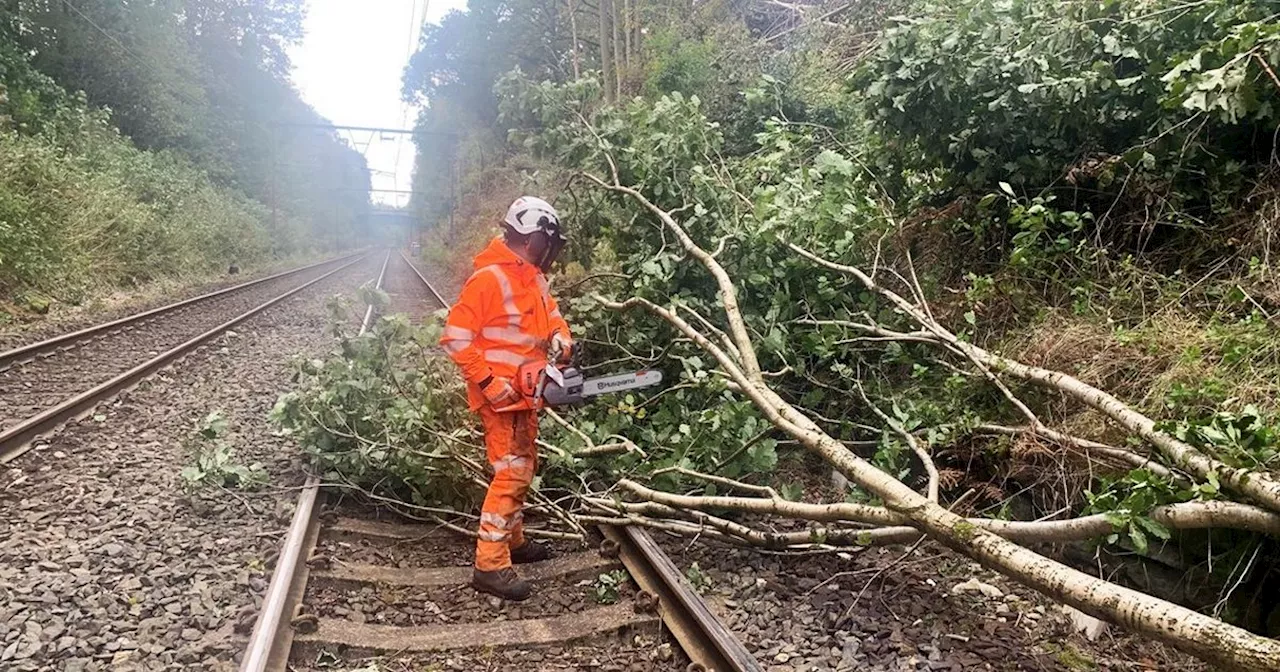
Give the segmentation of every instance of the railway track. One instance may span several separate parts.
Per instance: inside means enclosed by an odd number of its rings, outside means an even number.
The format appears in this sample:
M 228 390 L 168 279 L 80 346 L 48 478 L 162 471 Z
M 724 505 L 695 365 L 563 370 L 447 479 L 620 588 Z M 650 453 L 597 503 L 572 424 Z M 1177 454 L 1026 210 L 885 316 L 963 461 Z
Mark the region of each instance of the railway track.
M 347 506 L 327 510 L 319 481 L 312 477 L 302 491 L 240 669 L 246 671 L 365 668 L 368 660 L 389 656 L 414 669 L 482 669 L 707 670 L 743 672 L 761 669 L 739 641 L 717 620 L 667 556 L 644 531 L 633 528 L 602 528 L 597 551 L 584 551 L 577 545 L 555 542 L 556 558 L 522 567 L 521 574 L 534 583 L 536 595 L 526 603 L 511 603 L 477 594 L 469 586 L 473 548 L 470 541 L 434 527 L 377 520 L 372 512 Z M 448 303 L 401 253 L 386 260 L 378 284 L 392 298 L 392 309 L 419 319 Z M 611 600 L 599 600 L 597 576 L 632 578 Z M 372 307 L 366 312 L 362 333 L 372 320 Z
M 91 410 L 95 405 L 133 385 L 255 314 L 359 262 L 364 255 L 350 255 L 280 273 L 0 353 L 0 464 L 7 463 L 25 452 L 34 439 Z

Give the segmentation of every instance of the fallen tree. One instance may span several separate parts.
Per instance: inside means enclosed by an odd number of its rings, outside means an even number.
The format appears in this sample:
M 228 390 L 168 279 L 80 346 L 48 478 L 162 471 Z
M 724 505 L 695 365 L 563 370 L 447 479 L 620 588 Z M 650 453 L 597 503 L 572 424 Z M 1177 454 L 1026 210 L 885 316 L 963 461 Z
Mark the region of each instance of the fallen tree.
M 850 522 L 865 522 L 878 516 L 885 522 L 901 519 L 911 530 L 880 528 L 846 533 L 854 539 L 882 536 L 901 541 L 923 533 L 993 569 L 1081 611 L 1121 625 L 1218 664 L 1241 670 L 1280 669 L 1280 642 L 1259 636 L 1205 615 L 1086 574 L 1045 557 L 1014 541 L 1018 524 L 1003 524 L 1007 538 L 996 532 L 1000 525 L 979 524 L 960 516 L 936 501 L 936 486 L 927 497 L 867 461 L 822 429 L 817 421 L 772 389 L 759 365 L 756 346 L 738 301 L 738 287 L 713 253 L 697 243 L 670 211 L 659 207 L 638 190 L 620 182 L 617 166 L 605 147 L 610 170 L 609 180 L 588 173 L 583 176 L 597 187 L 631 198 L 677 240 L 678 244 L 714 278 L 727 330 L 714 329 L 704 315 L 697 326 L 678 314 L 678 310 L 638 296 L 617 299 L 598 296 L 602 304 L 615 311 L 642 310 L 663 320 L 713 358 L 733 391 L 749 399 L 773 425 L 821 457 L 851 481 L 885 502 L 882 513 L 859 509 Z M 960 353 L 987 373 L 1008 372 L 1081 395 L 1135 432 L 1174 455 L 1179 467 L 1189 467 L 1197 474 L 1214 466 L 1190 455 L 1191 448 L 1161 438 L 1129 408 L 1100 391 L 1081 390 L 1082 384 L 1062 374 L 1023 366 L 961 341 L 932 319 L 916 284 L 918 303 L 909 302 L 858 269 L 822 259 L 791 243 L 786 247 L 828 269 L 851 275 L 923 326 L 922 332 L 906 333 L 884 328 L 873 322 L 849 324 L 872 334 L 892 338 L 924 339 Z M 624 487 L 679 516 L 678 509 L 703 509 L 735 502 L 677 499 L 625 482 Z M 1238 503 L 1230 508 L 1236 514 L 1262 523 L 1261 528 L 1274 532 L 1273 513 Z M 1058 521 L 1061 538 L 1072 538 L 1080 528 L 1094 530 L 1095 521 Z M 1187 520 L 1186 510 L 1160 512 L 1165 521 Z M 650 507 L 635 508 L 624 503 L 616 507 L 621 514 L 655 511 Z M 796 507 L 769 499 L 771 506 L 799 513 Z M 1239 487 L 1248 487 L 1251 478 L 1235 479 Z M 1251 494 L 1267 492 L 1266 486 L 1247 490 Z M 1207 509 L 1191 516 L 1209 520 Z
M 543 477 L 558 481 L 559 499 L 537 491 L 531 504 L 551 525 L 531 533 L 546 537 L 584 539 L 584 525 L 595 523 L 634 524 L 781 551 L 913 542 L 925 535 L 1056 599 L 1221 664 L 1239 669 L 1271 669 L 1280 663 L 1280 644 L 1198 613 L 1080 572 L 1035 553 L 1026 546 L 1105 537 L 1118 529 L 1115 511 L 1063 519 L 1012 521 L 963 516 L 954 511 L 964 498 L 940 502 L 938 469 L 928 468 L 920 492 L 859 456 L 846 443 L 826 433 L 806 411 L 783 398 L 768 383 L 775 376 L 763 370 L 732 279 L 713 254 L 698 245 L 674 216 L 620 182 L 588 177 L 595 184 L 641 203 L 715 279 L 724 303 L 725 329 L 717 328 L 708 316 L 696 316 L 698 327 L 671 308 L 640 297 L 594 299 L 612 311 L 642 310 L 660 318 L 714 359 L 732 391 L 749 399 L 777 431 L 784 432 L 883 503 L 810 503 L 789 500 L 769 486 L 676 466 L 647 473 L 649 482 L 670 474 L 718 485 L 750 496 L 691 495 L 667 492 L 632 479 L 603 480 L 575 467 L 597 455 L 642 455 L 645 448 L 616 433 L 597 443 L 590 434 L 554 412 L 548 418 L 563 431 L 549 432 L 542 445 L 552 462 Z M 481 452 L 448 361 L 432 350 L 439 326 L 433 323 L 414 331 L 402 318 L 383 318 L 367 336 L 341 335 L 333 358 L 298 364 L 309 384 L 282 399 L 275 412 L 277 421 L 297 434 L 332 484 L 357 489 L 411 517 L 427 519 L 464 534 L 473 534 L 475 498 L 485 487 L 485 467 L 474 459 Z M 1230 501 L 1189 501 L 1152 507 L 1135 520 L 1152 520 L 1154 530 L 1229 528 L 1280 536 L 1280 515 L 1261 507 Z M 1033 418 L 1029 427 L 977 426 L 976 431 L 1040 434 L 1086 453 L 1100 452 L 1122 463 L 1148 462 L 1155 458 L 1049 430 Z M 931 467 L 930 447 L 861 394 L 886 429 L 909 445 L 919 460 Z M 734 513 L 799 524 L 800 528 L 754 527 Z M 921 341 L 922 335 L 867 324 L 879 333 Z M 580 442 L 570 449 L 555 444 L 571 436 Z M 1025 406 L 1009 391 L 1014 404 Z

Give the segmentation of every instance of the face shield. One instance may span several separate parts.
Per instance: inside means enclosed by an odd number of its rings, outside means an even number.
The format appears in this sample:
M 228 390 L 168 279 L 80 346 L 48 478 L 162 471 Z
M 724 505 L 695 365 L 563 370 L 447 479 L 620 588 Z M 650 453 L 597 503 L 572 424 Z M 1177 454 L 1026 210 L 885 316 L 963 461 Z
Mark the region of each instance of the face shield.
M 554 218 L 544 215 L 539 218 L 537 229 L 529 238 L 529 248 L 530 258 L 537 267 L 544 273 L 548 273 L 568 241 L 566 237 L 561 233 L 559 222 Z

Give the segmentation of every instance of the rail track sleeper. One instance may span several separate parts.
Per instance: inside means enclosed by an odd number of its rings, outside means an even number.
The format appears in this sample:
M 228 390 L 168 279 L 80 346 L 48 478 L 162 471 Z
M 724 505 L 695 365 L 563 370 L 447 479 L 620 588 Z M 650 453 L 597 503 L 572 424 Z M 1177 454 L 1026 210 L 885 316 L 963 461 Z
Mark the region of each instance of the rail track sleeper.
M 416 525 L 367 520 L 355 518 L 336 516 L 329 524 L 325 525 L 325 532 L 331 536 L 356 537 L 369 537 L 396 540 L 420 540 L 437 532 L 427 531 L 420 525 Z
M 598 550 L 564 555 L 549 561 L 521 566 L 521 575 L 531 581 L 569 578 L 623 565 L 642 590 L 638 600 L 551 617 L 407 627 L 371 624 L 331 618 L 306 619 L 291 628 L 292 605 L 301 605 L 308 579 L 344 586 L 379 585 L 419 588 L 461 586 L 470 582 L 471 566 L 435 567 L 408 569 L 344 562 L 339 558 L 313 554 L 322 527 L 326 538 L 376 538 L 397 541 L 421 541 L 438 533 L 418 526 L 343 517 L 321 511 L 324 492 L 314 475 L 304 486 L 242 664 L 241 672 L 287 669 L 291 654 L 327 646 L 343 647 L 349 650 L 407 653 L 470 649 L 499 649 L 571 642 L 664 622 L 692 661 L 689 669 L 725 672 L 755 672 L 761 667 L 713 614 L 652 539 L 634 529 L 604 529 L 606 539 Z M 400 259 L 443 307 L 449 305 L 401 251 Z M 371 305 L 366 311 L 360 333 L 366 332 L 374 313 Z M 375 286 L 384 289 L 389 253 Z M 412 296 L 412 292 L 398 286 L 392 296 Z
M 297 643 L 339 645 L 362 650 L 410 652 L 425 652 L 475 648 L 498 649 L 572 642 L 631 628 L 656 625 L 660 619 L 653 615 L 635 614 L 628 604 L 616 604 L 565 615 L 535 619 L 404 627 L 355 623 L 351 621 L 321 618 L 316 633 L 295 636 Z
M 328 569 L 312 569 L 311 576 L 316 580 L 352 584 L 366 584 L 373 583 L 402 586 L 425 587 L 465 585 L 471 580 L 471 566 L 419 568 L 404 568 L 352 563 L 339 563 Z M 595 553 L 584 552 L 558 557 L 547 561 L 521 566 L 521 576 L 527 580 L 537 581 L 563 577 L 571 577 L 618 567 L 617 562 L 598 557 Z

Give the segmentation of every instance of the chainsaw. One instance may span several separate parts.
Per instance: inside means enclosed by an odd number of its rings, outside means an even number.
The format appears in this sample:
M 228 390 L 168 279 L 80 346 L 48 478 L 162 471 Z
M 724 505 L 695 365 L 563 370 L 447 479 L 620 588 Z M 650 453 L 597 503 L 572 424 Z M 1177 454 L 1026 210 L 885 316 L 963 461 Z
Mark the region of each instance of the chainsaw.
M 513 386 L 522 397 L 521 401 L 494 410 L 503 412 L 580 404 L 596 396 L 652 386 L 662 382 L 662 372 L 655 370 L 644 370 L 587 379 L 576 365 L 578 349 L 574 348 L 568 364 L 561 366 L 559 353 L 550 353 L 547 361 L 531 360 L 521 366 L 512 382 Z

